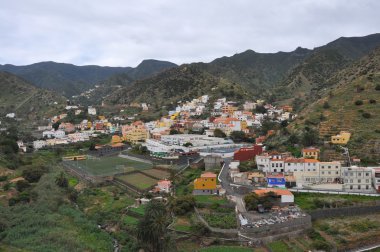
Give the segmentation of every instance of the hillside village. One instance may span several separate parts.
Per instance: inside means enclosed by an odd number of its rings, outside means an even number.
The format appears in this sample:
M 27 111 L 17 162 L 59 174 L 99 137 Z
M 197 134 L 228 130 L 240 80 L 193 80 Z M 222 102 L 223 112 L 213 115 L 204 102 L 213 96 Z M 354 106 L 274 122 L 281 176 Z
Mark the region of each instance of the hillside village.
M 203 95 L 190 101 L 179 101 L 174 109 L 156 120 L 143 122 L 137 118 L 151 109 L 149 103 L 133 104 L 129 107 L 138 108 L 139 112 L 132 114 L 122 113 L 129 108 L 122 108 L 117 115 L 107 116 L 98 112 L 103 107 L 74 105 L 68 103 L 63 112 L 50 118 L 47 125 L 41 125 L 32 132 L 38 138 L 32 142 L 17 141 L 20 153 L 38 153 L 83 143 L 88 147 L 61 156 L 62 165 L 67 173 L 85 184 L 100 187 L 104 184 L 111 184 L 126 191 L 136 202 L 132 205 L 126 206 L 128 219 L 136 221 L 142 216 L 138 212 L 143 210 L 152 201 L 171 201 L 173 197 L 187 202 L 190 194 L 198 203 L 186 202 L 195 208 L 195 218 L 214 234 L 227 233 L 231 236 L 236 236 L 250 246 L 262 246 L 272 240 L 301 234 L 312 227 L 312 217 L 297 204 L 297 197 L 303 193 L 311 194 L 346 195 L 352 197 L 367 197 L 376 199 L 380 194 L 380 166 L 360 166 L 360 158 L 350 156 L 349 149 L 345 147 L 350 140 L 351 133 L 345 130 L 336 135 L 332 135 L 328 145 L 337 149 L 339 160 L 325 160 L 321 154 L 321 148 L 317 146 L 294 145 L 289 151 L 283 152 L 267 147 L 266 142 L 298 117 L 291 105 L 275 106 L 262 100 L 238 102 L 220 98 L 212 100 L 208 95 Z M 215 211 L 223 218 L 229 218 L 223 225 L 210 217 Z M 226 207 L 222 212 L 210 208 L 210 204 Z M 14 119 L 14 115 L 7 114 L 8 119 Z M 24 180 L 21 176 L 13 181 Z M 186 174 L 192 175 L 189 181 Z M 13 196 L 6 196 L 11 200 Z

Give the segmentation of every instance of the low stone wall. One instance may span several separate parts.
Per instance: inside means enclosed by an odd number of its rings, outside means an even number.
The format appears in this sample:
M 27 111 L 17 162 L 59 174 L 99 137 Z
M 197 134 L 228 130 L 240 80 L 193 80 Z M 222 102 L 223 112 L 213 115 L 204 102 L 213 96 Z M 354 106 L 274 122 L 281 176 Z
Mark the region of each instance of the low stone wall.
M 272 225 L 268 225 L 260 227 L 246 228 L 242 228 L 240 232 L 243 236 L 251 237 L 254 239 L 259 239 L 265 242 L 270 242 L 274 240 L 292 236 L 303 232 L 312 227 L 311 218 L 310 214 L 305 216 L 305 217 L 289 220 L 285 222 L 281 223 L 276 223 Z
M 376 202 L 376 205 L 368 206 L 360 206 L 348 207 L 340 208 L 322 209 L 310 211 L 309 213 L 311 216 L 312 220 L 337 217 L 352 216 L 369 214 L 373 214 L 380 213 L 380 203 Z

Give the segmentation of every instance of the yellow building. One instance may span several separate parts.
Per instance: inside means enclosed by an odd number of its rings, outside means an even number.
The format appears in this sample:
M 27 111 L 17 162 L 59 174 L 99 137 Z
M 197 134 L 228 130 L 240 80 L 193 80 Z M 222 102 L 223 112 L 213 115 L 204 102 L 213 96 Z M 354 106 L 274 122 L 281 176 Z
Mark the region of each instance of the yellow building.
M 122 126 L 122 133 L 124 140 L 128 141 L 134 144 L 141 142 L 145 142 L 145 140 L 149 138 L 149 133 L 145 126 L 143 122 L 139 121 L 137 121 L 129 125 Z
M 302 154 L 303 158 L 312 158 L 317 160 L 319 159 L 319 155 L 320 151 L 319 149 L 312 147 L 308 147 L 310 148 L 306 148 L 302 149 Z
M 120 143 L 123 141 L 123 138 L 117 135 L 113 135 L 111 140 L 111 144 L 115 144 Z
M 331 142 L 334 144 L 347 144 L 350 139 L 351 133 L 346 131 L 341 131 L 340 134 L 333 136 L 331 136 Z
M 225 113 L 232 114 L 239 109 L 238 108 L 238 107 L 230 105 L 226 104 L 228 105 L 223 105 L 222 108 L 222 113 Z
M 216 194 L 218 193 L 216 179 L 217 181 L 217 177 L 215 173 L 210 172 L 206 172 L 202 174 L 201 177 L 194 180 L 194 187 L 193 194 L 197 195 L 208 194 Z

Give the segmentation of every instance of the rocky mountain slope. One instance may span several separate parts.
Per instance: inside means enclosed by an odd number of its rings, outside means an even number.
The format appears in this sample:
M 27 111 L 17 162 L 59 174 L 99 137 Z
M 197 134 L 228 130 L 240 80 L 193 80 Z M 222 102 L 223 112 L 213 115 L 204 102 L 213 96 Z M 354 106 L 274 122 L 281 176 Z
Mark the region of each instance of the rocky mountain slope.
M 353 154 L 357 154 L 361 157 L 371 159 L 380 159 L 380 62 L 380 46 L 357 62 L 343 69 L 337 73 L 327 81 L 328 87 L 320 92 L 321 97 L 301 111 L 299 118 L 292 125 L 295 129 L 301 128 L 305 125 L 317 128 L 321 139 L 329 140 L 330 136 L 337 133 L 341 130 L 347 130 L 352 133 L 352 137 L 348 145 Z

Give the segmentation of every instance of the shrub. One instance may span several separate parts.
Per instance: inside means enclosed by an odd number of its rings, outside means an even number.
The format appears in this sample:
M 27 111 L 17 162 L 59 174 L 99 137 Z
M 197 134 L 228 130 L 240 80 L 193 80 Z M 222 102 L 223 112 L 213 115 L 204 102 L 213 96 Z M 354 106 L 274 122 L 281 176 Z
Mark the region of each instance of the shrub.
M 16 182 L 16 189 L 20 192 L 21 192 L 30 187 L 30 185 L 28 181 L 24 180 L 20 180 Z
M 369 102 L 371 104 L 376 104 L 376 100 L 372 99 L 370 99 Z
M 325 103 L 324 101 L 323 108 L 326 109 L 330 108 L 330 106 L 328 102 L 326 101 Z
M 32 183 L 34 182 L 38 182 L 41 177 L 44 173 L 48 172 L 48 168 L 43 166 L 27 166 L 26 169 L 23 170 L 22 175 L 28 182 Z
M 0 176 L 0 182 L 6 181 L 8 177 L 6 176 Z
M 355 106 L 356 105 L 358 106 L 363 105 L 363 101 L 361 100 L 356 100 L 355 102 Z
M 361 115 L 365 118 L 371 118 L 371 114 L 367 112 L 365 112 Z
M 380 84 L 377 84 L 375 88 L 375 90 L 380 91 Z
M 326 241 L 318 240 L 317 240 L 312 242 L 312 247 L 318 250 L 327 251 L 331 250 L 330 249 L 330 245 Z
M 195 198 L 191 195 L 187 195 L 185 196 L 181 196 L 172 200 L 170 204 L 170 206 L 175 214 L 180 215 L 184 215 L 189 212 L 192 211 L 195 205 Z

